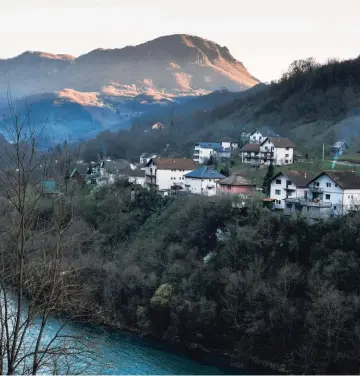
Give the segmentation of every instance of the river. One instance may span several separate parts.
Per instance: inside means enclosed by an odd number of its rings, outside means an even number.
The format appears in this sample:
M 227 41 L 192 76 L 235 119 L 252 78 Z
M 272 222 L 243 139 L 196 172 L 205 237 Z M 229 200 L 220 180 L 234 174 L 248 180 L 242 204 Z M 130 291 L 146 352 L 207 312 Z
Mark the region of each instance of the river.
M 215 358 L 210 354 L 197 355 L 196 358 L 191 357 L 180 350 L 176 351 L 172 349 L 167 345 L 150 339 L 145 339 L 135 335 L 118 331 L 111 331 L 100 327 L 87 325 L 76 324 L 72 324 L 67 327 L 67 332 L 83 339 L 90 344 L 95 350 L 96 361 L 86 370 L 86 374 L 106 374 L 110 375 L 121 374 L 154 374 L 158 375 L 163 374 L 204 374 L 240 374 L 239 370 L 228 368 L 223 361 Z M 55 319 L 51 319 L 48 324 L 46 337 L 54 334 L 60 325 L 60 321 Z

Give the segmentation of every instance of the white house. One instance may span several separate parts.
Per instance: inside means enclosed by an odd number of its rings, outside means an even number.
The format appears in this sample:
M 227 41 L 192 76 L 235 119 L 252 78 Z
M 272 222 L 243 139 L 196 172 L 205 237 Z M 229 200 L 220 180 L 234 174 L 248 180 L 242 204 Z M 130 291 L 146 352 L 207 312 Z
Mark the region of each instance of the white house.
M 118 177 L 126 179 L 131 183 L 145 187 L 145 174 L 144 170 L 140 169 L 134 169 L 128 168 L 118 172 Z
M 105 169 L 105 162 L 103 161 L 101 162 L 96 164 L 92 161 L 87 170 L 85 178 L 86 184 L 92 184 L 94 185 L 104 183 L 106 182 L 107 174 L 106 170 Z
M 195 194 L 199 194 L 203 195 L 210 196 L 216 195 L 217 181 L 225 178 L 226 177 L 215 170 L 205 166 L 203 166 L 185 175 L 185 189 L 189 192 Z
M 313 173 L 304 171 L 287 171 L 285 172 L 280 172 L 270 179 L 269 183 L 270 191 L 269 196 L 273 202 L 273 208 L 278 209 L 285 209 L 287 204 L 287 199 L 291 198 L 292 199 L 296 198 L 307 199 L 308 195 L 308 183 L 316 176 Z
M 155 189 L 161 191 L 165 191 L 173 189 L 177 187 L 185 188 L 185 179 L 184 175 L 196 169 L 197 167 L 194 161 L 190 159 L 170 158 L 156 158 L 150 160 L 147 164 L 145 170 L 145 186 L 149 189 Z
M 256 130 L 251 133 L 250 134 L 249 139 L 249 143 L 252 144 L 260 144 L 264 141 L 266 137 L 265 137 L 257 130 Z
M 260 145 L 260 158 L 262 164 L 268 164 L 272 163 L 275 165 L 280 166 L 286 164 L 292 164 L 294 161 L 294 149 L 295 145 L 288 138 L 272 137 L 266 137 Z
M 211 156 L 219 158 L 230 158 L 231 154 L 231 148 L 224 148 L 220 142 L 199 142 L 194 145 L 194 149 L 193 160 L 198 163 L 202 164 L 207 162 Z
M 301 212 L 307 216 L 311 220 L 317 220 L 327 218 L 332 216 L 345 215 L 351 211 L 360 209 L 360 178 L 355 171 L 337 171 L 331 170 L 329 171 L 324 171 L 318 175 L 308 183 L 308 195 L 306 200 L 299 200 L 287 199 L 288 211 L 292 212 L 294 211 Z
M 225 137 L 221 139 L 220 142 L 223 149 L 228 149 L 233 150 L 238 149 L 239 145 L 237 141 L 229 137 Z

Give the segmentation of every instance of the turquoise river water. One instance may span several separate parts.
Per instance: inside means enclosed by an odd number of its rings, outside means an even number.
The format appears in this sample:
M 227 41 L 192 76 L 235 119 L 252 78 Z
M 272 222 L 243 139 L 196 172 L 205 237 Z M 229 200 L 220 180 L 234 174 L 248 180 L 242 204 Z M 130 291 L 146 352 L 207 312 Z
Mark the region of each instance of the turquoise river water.
M 194 357 L 180 350 L 176 350 L 165 344 L 157 341 L 142 338 L 136 335 L 126 333 L 117 331 L 111 331 L 100 327 L 87 325 L 71 324 L 66 330 L 72 334 L 83 339 L 93 348 L 96 360 L 86 371 L 86 374 L 106 374 L 110 375 L 119 374 L 151 374 L 155 375 L 166 374 L 191 374 L 193 375 L 200 374 L 204 375 L 209 374 L 240 374 L 240 371 L 226 366 L 223 360 L 216 358 L 210 354 L 198 354 Z M 51 336 L 59 327 L 60 321 L 52 318 L 47 328 L 47 332 L 46 336 Z

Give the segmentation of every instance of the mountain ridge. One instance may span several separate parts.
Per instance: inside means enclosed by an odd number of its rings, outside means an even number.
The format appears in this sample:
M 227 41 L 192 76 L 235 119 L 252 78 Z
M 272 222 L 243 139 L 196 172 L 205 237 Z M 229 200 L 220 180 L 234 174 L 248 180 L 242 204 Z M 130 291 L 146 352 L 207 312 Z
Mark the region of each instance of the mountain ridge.
M 209 40 L 187 34 L 174 34 L 156 38 L 138 45 L 112 49 L 98 48 L 76 57 L 65 54 L 57 54 L 40 51 L 26 51 L 12 58 L 0 60 L 0 103 L 1 95 L 5 98 L 9 88 L 13 97 L 17 99 L 29 98 L 30 105 L 33 99 L 40 114 L 41 102 L 38 95 L 44 93 L 43 106 L 44 113 L 50 120 L 48 126 L 55 135 L 60 128 L 62 135 L 68 131 L 79 137 L 76 126 L 82 113 L 86 115 L 86 122 L 81 124 L 81 136 L 87 137 L 85 123 L 93 130 L 94 127 L 100 131 L 112 127 L 122 128 L 130 126 L 131 119 L 150 110 L 155 106 L 177 105 L 185 100 L 224 88 L 233 91 L 244 91 L 260 82 L 248 72 L 243 63 L 235 59 L 227 48 Z M 98 116 L 88 116 L 89 112 L 97 111 Z M 114 117 L 118 116 L 118 122 L 114 121 Z M 75 113 L 68 112 L 70 107 Z
M 101 88 L 114 82 L 118 84 L 134 84 L 145 81 L 145 85 L 154 87 L 158 90 L 195 90 L 199 88 L 210 92 L 218 89 L 222 86 L 232 90 L 242 90 L 253 86 L 260 81 L 248 72 L 243 63 L 234 58 L 227 47 L 223 47 L 216 43 L 203 38 L 186 34 L 175 34 L 160 37 L 138 45 L 112 49 L 98 48 L 77 57 L 65 54 L 57 54 L 41 51 L 26 51 L 19 55 L 6 59 L 0 59 L 0 89 L 4 84 L 4 79 L 8 78 L 6 85 L 20 77 L 24 83 L 20 90 L 18 82 L 14 82 L 16 94 L 21 96 L 49 91 L 58 91 L 66 87 L 79 91 L 101 91 Z

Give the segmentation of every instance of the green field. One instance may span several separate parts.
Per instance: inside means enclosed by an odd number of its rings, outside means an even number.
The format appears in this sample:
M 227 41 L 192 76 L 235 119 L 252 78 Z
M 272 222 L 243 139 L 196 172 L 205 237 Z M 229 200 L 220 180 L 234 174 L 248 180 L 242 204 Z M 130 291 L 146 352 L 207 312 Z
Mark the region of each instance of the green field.
M 339 160 L 353 162 L 359 162 L 360 164 L 360 153 L 356 153 L 354 154 L 348 154 L 342 155 L 339 159 Z

